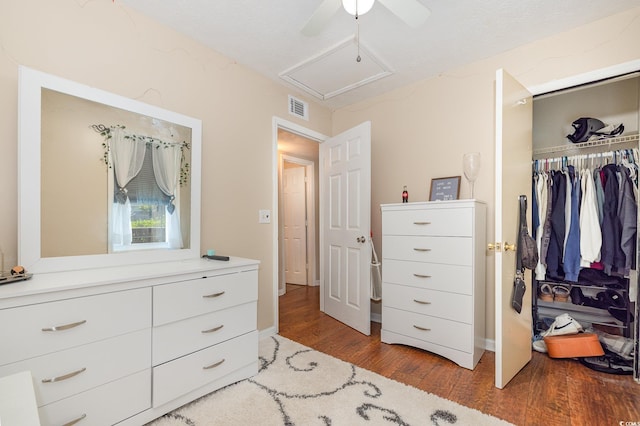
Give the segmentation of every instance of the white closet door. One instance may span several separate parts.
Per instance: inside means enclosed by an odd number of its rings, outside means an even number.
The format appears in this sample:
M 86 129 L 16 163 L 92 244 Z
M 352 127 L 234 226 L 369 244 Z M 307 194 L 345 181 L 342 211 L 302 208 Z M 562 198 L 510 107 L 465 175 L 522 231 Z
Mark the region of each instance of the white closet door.
M 530 200 L 531 186 L 532 131 L 532 96 L 523 86 L 501 68 L 496 74 L 496 151 L 495 165 L 496 169 L 495 182 L 495 241 L 503 248 L 508 244 L 517 244 L 519 209 L 518 196 L 524 193 Z M 515 251 L 511 250 L 507 251 L 496 249 L 494 253 L 495 259 L 495 295 L 496 323 L 495 386 L 502 389 L 531 359 L 532 316 L 531 307 L 531 293 L 532 289 L 530 274 L 525 274 L 527 289 L 523 299 L 522 313 L 517 313 L 511 306 L 511 299 L 516 262 Z

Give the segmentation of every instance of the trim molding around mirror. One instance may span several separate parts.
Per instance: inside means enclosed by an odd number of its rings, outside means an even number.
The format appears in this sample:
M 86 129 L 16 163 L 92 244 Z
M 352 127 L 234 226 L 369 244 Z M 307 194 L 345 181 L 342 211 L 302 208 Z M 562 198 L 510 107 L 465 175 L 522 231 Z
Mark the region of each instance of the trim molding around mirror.
M 30 272 L 41 273 L 181 260 L 200 258 L 201 165 L 201 152 L 202 124 L 200 120 L 183 115 L 38 71 L 20 65 L 19 72 L 18 138 L 18 262 Z M 42 159 L 42 89 L 48 89 L 122 110 L 127 113 L 135 114 L 134 118 L 157 119 L 191 129 L 190 190 L 190 204 L 188 248 L 178 249 L 136 250 L 113 253 L 51 257 L 42 257 L 42 203 L 41 199 Z M 96 162 L 97 168 L 101 166 L 98 157 Z M 96 123 L 101 123 L 100 118 L 96 118 Z M 81 203 L 73 208 L 81 208 Z

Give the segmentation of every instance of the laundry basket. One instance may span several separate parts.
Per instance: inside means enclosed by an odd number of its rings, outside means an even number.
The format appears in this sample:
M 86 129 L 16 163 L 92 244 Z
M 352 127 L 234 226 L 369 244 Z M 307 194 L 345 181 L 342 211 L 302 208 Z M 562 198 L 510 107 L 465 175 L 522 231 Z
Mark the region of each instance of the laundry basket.
M 370 235 L 369 241 L 371 245 L 372 252 L 371 265 L 370 294 L 371 301 L 380 301 L 382 296 L 382 291 L 381 264 L 378 259 L 371 236 Z

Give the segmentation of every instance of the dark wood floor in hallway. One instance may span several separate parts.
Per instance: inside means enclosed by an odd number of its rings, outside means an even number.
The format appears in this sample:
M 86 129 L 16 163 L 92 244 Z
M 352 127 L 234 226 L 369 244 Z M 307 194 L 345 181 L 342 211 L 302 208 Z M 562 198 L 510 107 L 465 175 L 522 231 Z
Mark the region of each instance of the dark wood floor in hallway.
M 279 298 L 279 331 L 280 335 L 371 371 L 506 420 L 517 425 L 592 425 L 596 426 L 640 424 L 640 387 L 631 376 L 620 376 L 596 372 L 571 359 L 552 359 L 544 354 L 534 352 L 532 360 L 502 391 L 494 387 L 494 352 L 486 352 L 473 372 L 461 367 L 446 359 L 422 350 L 400 345 L 388 345 L 380 342 L 380 324 L 372 321 L 372 336 L 365 336 L 319 311 L 319 287 L 287 285 L 287 293 Z

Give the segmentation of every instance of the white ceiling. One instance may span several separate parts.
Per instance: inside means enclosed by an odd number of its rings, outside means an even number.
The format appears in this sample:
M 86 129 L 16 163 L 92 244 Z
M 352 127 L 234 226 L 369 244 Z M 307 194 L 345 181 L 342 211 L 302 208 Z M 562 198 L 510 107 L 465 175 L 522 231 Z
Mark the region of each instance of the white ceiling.
M 592 21 L 639 6 L 639 0 L 419 0 L 432 14 L 420 28 L 411 28 L 376 1 L 371 11 L 360 17 L 361 63 L 356 62 L 357 50 L 354 40 L 356 26 L 354 18 L 341 9 L 334 15 L 329 24 L 318 36 L 304 36 L 300 31 L 322 0 L 118 0 L 123 3 L 195 39 L 230 58 L 282 84 L 303 89 L 330 108 L 338 108 L 438 74 L 477 60 L 489 57 L 535 40 L 568 30 Z

